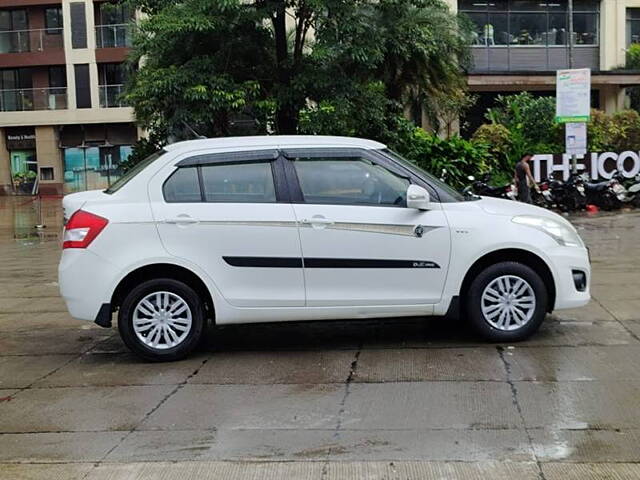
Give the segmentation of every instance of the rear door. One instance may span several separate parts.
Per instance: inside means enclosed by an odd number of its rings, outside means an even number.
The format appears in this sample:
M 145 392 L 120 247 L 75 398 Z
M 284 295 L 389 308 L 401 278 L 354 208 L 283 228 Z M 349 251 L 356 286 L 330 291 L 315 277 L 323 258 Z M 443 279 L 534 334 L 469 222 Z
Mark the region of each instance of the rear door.
M 193 154 L 179 158 L 157 177 L 162 177 L 149 185 L 152 205 L 162 242 L 170 254 L 184 259 L 205 269 L 227 301 L 233 305 L 243 307 L 304 306 L 304 290 L 300 243 L 293 208 L 289 202 L 286 183 L 279 181 L 282 161 L 274 149 L 252 152 Z
M 303 255 L 307 301 L 308 306 L 354 306 L 434 304 L 440 301 L 449 263 L 450 247 L 450 236 L 448 224 L 437 198 L 432 198 L 432 208 L 428 211 L 406 208 L 406 190 L 412 180 L 388 162 L 365 150 L 310 149 L 285 151 L 288 161 L 286 165 L 296 217 L 299 223 Z

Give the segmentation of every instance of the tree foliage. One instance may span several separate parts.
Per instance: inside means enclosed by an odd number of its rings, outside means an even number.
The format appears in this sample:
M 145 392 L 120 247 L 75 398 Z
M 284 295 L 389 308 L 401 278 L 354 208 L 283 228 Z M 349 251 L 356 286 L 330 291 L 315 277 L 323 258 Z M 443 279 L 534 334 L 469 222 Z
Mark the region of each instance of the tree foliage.
M 300 132 L 355 135 L 387 140 L 407 126 L 400 118 L 404 103 L 417 98 L 427 106 L 427 111 L 436 111 L 447 96 L 460 94 L 465 89 L 463 72 L 469 61 L 469 24 L 451 13 L 443 0 L 127 0 L 131 5 L 146 14 L 135 36 L 132 63 L 138 66 L 128 83 L 126 99 L 134 108 L 139 122 L 152 132 L 178 138 L 187 136 L 185 123 L 207 137 L 238 133 L 240 127 L 249 125 L 255 132 L 289 134 Z

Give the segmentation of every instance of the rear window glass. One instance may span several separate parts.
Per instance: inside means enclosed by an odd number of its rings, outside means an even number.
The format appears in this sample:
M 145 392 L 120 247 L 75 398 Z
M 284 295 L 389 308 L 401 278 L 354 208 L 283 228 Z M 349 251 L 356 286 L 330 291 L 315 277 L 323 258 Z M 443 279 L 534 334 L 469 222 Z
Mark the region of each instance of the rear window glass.
M 205 201 L 210 202 L 249 203 L 271 203 L 276 202 L 276 197 L 273 174 L 270 161 L 263 163 L 247 163 L 212 165 L 201 166 Z
M 138 163 L 129 170 L 121 177 L 105 190 L 103 191 L 108 194 L 113 194 L 119 190 L 149 165 L 156 160 L 165 153 L 164 149 L 151 155 Z
M 198 172 L 196 167 L 190 167 L 186 168 L 178 168 L 166 181 L 163 187 L 165 201 L 173 203 L 188 202 L 198 202 L 202 201 L 198 176 Z

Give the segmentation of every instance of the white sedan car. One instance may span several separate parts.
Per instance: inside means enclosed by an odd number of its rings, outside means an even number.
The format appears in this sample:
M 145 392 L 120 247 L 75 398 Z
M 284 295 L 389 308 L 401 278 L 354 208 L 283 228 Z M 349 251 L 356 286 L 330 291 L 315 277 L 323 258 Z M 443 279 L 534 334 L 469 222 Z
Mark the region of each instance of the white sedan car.
M 590 267 L 587 249 L 571 224 L 559 215 L 531 205 L 491 198 L 465 197 L 377 142 L 351 138 L 308 136 L 265 136 L 197 140 L 173 144 L 143 161 L 105 191 L 91 191 L 65 196 L 63 203 L 66 222 L 59 272 L 60 290 L 73 317 L 110 327 L 113 312 L 118 312 L 118 327 L 124 343 L 136 353 L 149 360 L 174 360 L 189 354 L 196 346 L 208 322 L 219 324 L 382 317 L 463 315 L 474 329 L 490 341 L 509 342 L 525 339 L 537 330 L 548 311 L 585 305 L 589 300 Z

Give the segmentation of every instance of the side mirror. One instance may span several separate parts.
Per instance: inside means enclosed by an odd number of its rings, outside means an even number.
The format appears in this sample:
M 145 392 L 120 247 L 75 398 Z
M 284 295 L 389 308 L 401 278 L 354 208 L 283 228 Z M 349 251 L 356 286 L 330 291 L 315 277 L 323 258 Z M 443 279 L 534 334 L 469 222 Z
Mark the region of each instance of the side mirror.
M 416 209 L 421 210 L 428 210 L 430 206 L 430 199 L 428 191 L 422 187 L 417 185 L 409 185 L 406 196 L 407 200 L 407 207 Z

